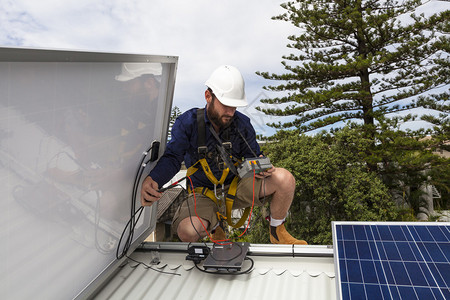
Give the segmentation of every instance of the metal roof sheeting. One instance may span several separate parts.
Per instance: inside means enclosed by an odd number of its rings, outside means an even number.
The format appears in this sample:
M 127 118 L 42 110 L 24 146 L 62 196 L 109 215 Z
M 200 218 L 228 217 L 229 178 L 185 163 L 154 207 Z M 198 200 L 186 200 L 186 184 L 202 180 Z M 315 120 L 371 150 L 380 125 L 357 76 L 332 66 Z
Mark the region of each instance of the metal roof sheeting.
M 134 259 L 149 264 L 153 261 L 160 261 L 151 268 L 168 273 L 162 273 L 138 264 L 130 260 L 119 271 L 93 299 L 260 299 L 273 299 L 277 300 L 286 299 L 336 299 L 335 280 L 335 274 L 332 250 L 324 246 L 296 246 L 302 254 L 298 254 L 286 256 L 288 252 L 280 254 L 281 245 L 259 245 L 251 247 L 248 256 L 254 260 L 254 267 L 248 274 L 238 275 L 221 275 L 204 273 L 195 268 L 194 263 L 185 260 L 186 253 L 161 250 L 149 250 L 145 252 L 136 251 L 130 256 Z M 245 270 L 250 264 L 247 260 L 241 270 Z M 158 243 L 152 243 L 154 249 L 160 248 Z M 171 248 L 169 243 L 165 243 L 165 249 Z M 184 243 L 177 243 L 177 248 Z M 261 249 L 266 249 L 265 255 Z M 284 249 L 294 248 L 289 246 Z

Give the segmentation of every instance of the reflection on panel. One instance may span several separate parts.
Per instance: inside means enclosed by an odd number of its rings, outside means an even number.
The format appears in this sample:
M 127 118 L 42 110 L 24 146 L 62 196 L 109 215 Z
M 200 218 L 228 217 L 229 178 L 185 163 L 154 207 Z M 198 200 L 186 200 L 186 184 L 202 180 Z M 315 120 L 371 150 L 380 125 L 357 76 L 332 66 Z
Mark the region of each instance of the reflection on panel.
M 162 63 L 24 62 L 0 62 L 0 176 L 1 180 L 0 237 L 3 242 L 0 248 L 0 295 L 6 299 L 66 299 L 75 297 L 81 290 L 115 259 L 115 253 L 120 235 L 130 215 L 132 185 L 137 167 L 143 153 L 153 141 L 163 139 L 163 118 L 166 108 L 167 69 Z M 141 232 L 149 226 L 149 212 L 140 222 Z

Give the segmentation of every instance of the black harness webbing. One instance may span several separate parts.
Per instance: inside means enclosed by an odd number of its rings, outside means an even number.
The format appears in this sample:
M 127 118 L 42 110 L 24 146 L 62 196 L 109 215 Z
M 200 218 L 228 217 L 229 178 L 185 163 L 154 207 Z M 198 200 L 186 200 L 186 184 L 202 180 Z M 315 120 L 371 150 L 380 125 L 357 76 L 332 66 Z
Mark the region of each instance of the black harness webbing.
M 197 120 L 198 136 L 197 140 L 198 144 L 198 150 L 200 157 L 201 158 L 205 158 L 207 152 L 206 141 L 206 134 L 204 114 L 204 110 L 205 109 L 201 108 L 197 110 Z

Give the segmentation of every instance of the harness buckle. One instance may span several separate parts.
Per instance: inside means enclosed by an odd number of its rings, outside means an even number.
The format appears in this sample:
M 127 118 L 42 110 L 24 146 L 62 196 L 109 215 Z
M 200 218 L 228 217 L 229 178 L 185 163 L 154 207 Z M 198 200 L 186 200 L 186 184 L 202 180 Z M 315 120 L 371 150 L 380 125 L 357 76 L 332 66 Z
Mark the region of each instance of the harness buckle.
M 199 146 L 198 149 L 198 153 L 201 158 L 205 158 L 207 154 L 208 150 L 207 146 Z
M 224 148 L 224 149 L 228 151 L 232 149 L 232 143 L 230 142 L 223 142 L 222 145 Z

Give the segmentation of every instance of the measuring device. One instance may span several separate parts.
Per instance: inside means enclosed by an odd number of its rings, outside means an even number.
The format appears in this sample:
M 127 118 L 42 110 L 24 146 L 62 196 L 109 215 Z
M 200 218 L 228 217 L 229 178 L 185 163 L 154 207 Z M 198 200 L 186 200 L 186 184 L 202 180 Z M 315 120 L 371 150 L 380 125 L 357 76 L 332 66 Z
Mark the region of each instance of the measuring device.
M 267 171 L 268 169 L 272 168 L 272 165 L 269 158 L 267 157 L 257 157 L 255 158 L 246 158 L 242 164 L 238 167 L 237 171 L 240 178 L 244 178 L 252 176 L 254 172 L 254 170 L 256 174 Z

